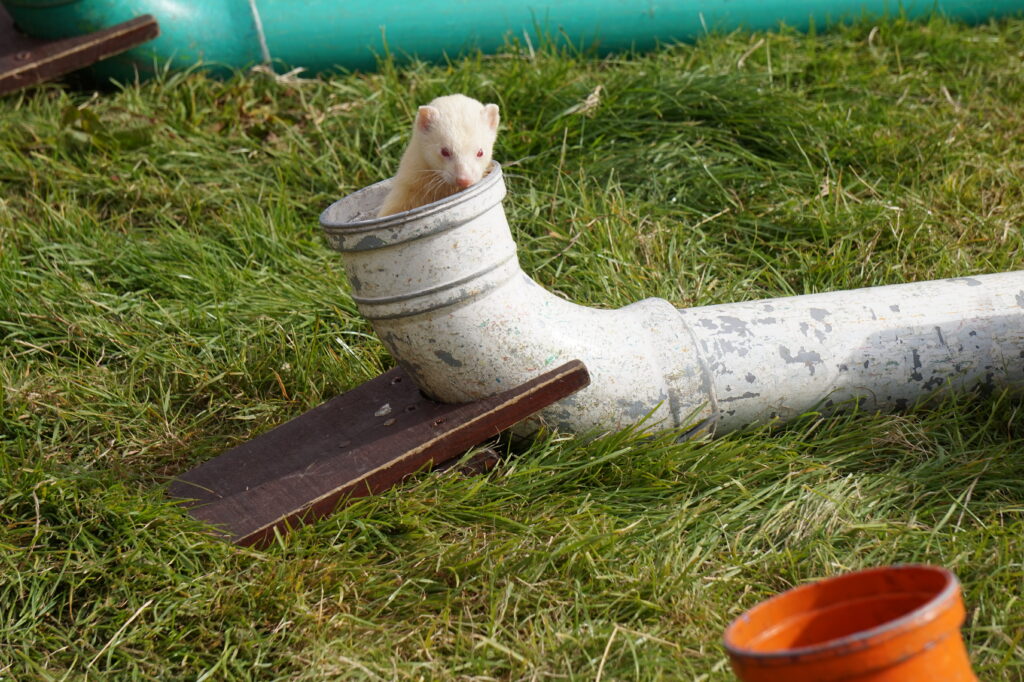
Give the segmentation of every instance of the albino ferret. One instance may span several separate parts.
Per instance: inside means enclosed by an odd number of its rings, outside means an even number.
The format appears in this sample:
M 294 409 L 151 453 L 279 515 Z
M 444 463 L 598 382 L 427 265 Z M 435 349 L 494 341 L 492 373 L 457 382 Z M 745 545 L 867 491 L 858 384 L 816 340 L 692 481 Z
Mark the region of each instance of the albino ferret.
M 410 142 L 402 157 L 390 191 L 384 200 L 378 215 L 385 216 L 409 210 L 442 199 L 470 186 L 480 180 L 489 169 L 499 121 L 499 107 L 495 104 L 484 104 L 460 93 L 436 98 L 418 109 Z

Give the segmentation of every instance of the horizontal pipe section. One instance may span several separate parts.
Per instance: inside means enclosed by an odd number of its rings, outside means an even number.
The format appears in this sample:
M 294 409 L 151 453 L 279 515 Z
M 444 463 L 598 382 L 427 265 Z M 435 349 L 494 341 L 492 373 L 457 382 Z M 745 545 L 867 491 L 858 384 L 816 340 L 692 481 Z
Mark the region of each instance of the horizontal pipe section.
M 677 310 L 666 301 L 651 298 L 614 311 L 577 306 L 542 289 L 521 271 L 501 202 L 506 190 L 497 163 L 490 174 L 470 189 L 425 207 L 380 219 L 374 217 L 391 180 L 379 183 L 340 200 L 325 210 L 320 219 L 330 244 L 342 253 L 357 303 L 391 353 L 427 394 L 444 402 L 466 402 L 497 393 L 551 367 L 578 358 L 587 365 L 593 381 L 589 388 L 548 408 L 518 429 L 522 432 L 534 431 L 543 423 L 569 432 L 586 433 L 621 428 L 644 419 L 657 428 L 704 428 L 719 433 L 775 419 L 784 420 L 814 409 L 828 410 L 856 398 L 869 410 L 899 410 L 941 390 L 1024 388 L 1024 271 Z
M 270 59 L 281 68 L 302 67 L 314 73 L 332 68 L 373 69 L 378 57 L 390 53 L 401 59 L 413 56 L 428 60 L 440 60 L 474 48 L 491 53 L 511 39 L 533 45 L 546 38 L 588 48 L 596 45 L 602 52 L 650 48 L 659 43 L 694 40 L 710 31 L 774 29 L 783 24 L 800 29 L 853 18 L 899 14 L 915 18 L 935 11 L 970 23 L 1024 11 L 1021 0 L 720 0 L 500 0 L 477 3 L 448 0 L 341 2 L 334 0 L 147 0 L 2 0 L 23 31 L 38 38 L 63 38 L 101 29 L 147 13 L 158 19 L 162 34 L 157 40 L 94 67 L 98 74 L 123 80 L 150 75 L 163 64 L 182 69 L 200 62 L 240 69 Z
M 811 409 L 828 409 L 856 398 L 866 410 L 903 410 L 930 394 L 948 389 L 992 391 L 1000 387 L 1024 385 L 1024 271 L 941 280 L 687 309 L 680 312 L 695 337 L 721 431 L 776 418 L 787 419 Z

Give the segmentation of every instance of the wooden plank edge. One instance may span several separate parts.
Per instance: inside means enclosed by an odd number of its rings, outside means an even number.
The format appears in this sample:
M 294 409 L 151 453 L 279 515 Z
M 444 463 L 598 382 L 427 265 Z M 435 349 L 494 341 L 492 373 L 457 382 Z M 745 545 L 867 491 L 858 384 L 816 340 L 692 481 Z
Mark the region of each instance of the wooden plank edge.
M 265 495 L 277 488 L 288 487 L 287 478 L 271 481 L 243 493 L 209 504 L 192 508 L 191 513 L 197 518 L 211 523 L 217 533 L 235 544 L 262 547 L 272 542 L 276 532 L 283 532 L 325 517 L 347 502 L 387 490 L 428 465 L 435 466 L 451 459 L 545 407 L 587 386 L 591 379 L 582 361 L 573 360 L 518 387 L 489 398 L 460 406 L 478 412 L 472 418 L 444 431 L 442 423 L 432 427 L 441 431 L 424 441 L 419 447 L 405 452 L 388 463 L 330 490 L 307 503 L 300 509 L 281 514 L 252 526 L 231 528 L 214 524 L 213 519 L 224 514 L 223 510 L 244 507 L 244 497 Z M 398 440 L 401 436 L 397 434 L 383 440 Z
M 160 35 L 159 25 L 153 15 L 145 14 L 114 26 L 85 35 L 43 43 L 34 48 L 0 56 L 0 95 L 7 94 L 21 88 L 52 79 L 128 50 Z M 40 58 L 32 58 L 36 53 L 43 53 Z

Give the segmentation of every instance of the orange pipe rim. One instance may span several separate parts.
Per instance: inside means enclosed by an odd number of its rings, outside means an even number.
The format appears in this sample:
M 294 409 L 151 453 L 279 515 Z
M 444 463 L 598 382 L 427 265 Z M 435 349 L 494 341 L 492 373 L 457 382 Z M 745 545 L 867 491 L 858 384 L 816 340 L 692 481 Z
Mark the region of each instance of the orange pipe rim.
M 749 673 L 750 680 L 789 679 L 780 673 L 806 671 L 807 676 L 792 679 L 884 679 L 869 676 L 888 667 L 903 664 L 918 654 L 942 647 L 954 650 L 947 659 L 965 662 L 968 671 L 963 679 L 973 679 L 958 630 L 965 617 L 959 582 L 953 573 L 941 567 L 910 564 L 868 569 L 802 585 L 765 600 L 735 619 L 724 633 L 723 642 L 737 673 Z M 956 642 L 943 643 L 952 635 Z

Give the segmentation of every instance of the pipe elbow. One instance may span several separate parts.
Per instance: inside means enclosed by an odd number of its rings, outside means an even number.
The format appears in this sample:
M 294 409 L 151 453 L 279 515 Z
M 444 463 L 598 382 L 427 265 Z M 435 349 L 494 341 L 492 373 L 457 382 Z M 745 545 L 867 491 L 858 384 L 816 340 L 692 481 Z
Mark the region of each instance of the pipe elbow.
M 518 428 L 526 434 L 545 424 L 568 432 L 587 433 L 624 427 L 644 419 L 661 428 L 683 426 L 700 414 L 702 405 L 691 405 L 684 397 L 702 393 L 692 385 L 706 380 L 678 311 L 666 301 L 651 298 L 616 310 L 592 309 L 566 301 L 540 287 L 522 271 L 501 202 L 506 193 L 500 167 L 496 162 L 485 179 L 447 199 L 378 220 L 375 215 L 391 181 L 375 184 L 332 204 L 320 218 L 331 246 L 342 253 L 356 303 L 388 349 L 427 394 L 444 402 L 465 402 L 495 394 L 572 359 L 582 359 L 591 375 L 590 387 L 550 407 Z M 689 355 L 693 362 L 680 368 L 680 359 Z

